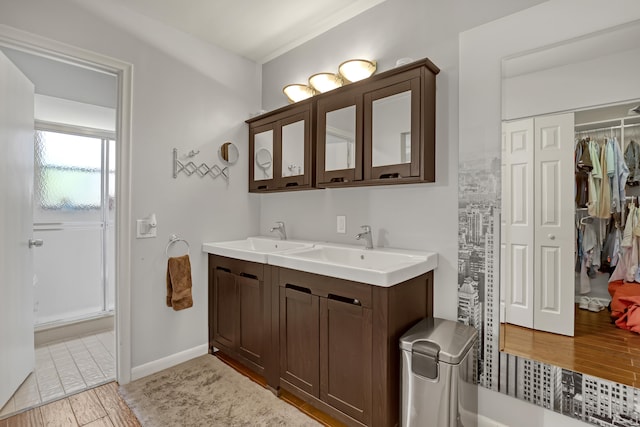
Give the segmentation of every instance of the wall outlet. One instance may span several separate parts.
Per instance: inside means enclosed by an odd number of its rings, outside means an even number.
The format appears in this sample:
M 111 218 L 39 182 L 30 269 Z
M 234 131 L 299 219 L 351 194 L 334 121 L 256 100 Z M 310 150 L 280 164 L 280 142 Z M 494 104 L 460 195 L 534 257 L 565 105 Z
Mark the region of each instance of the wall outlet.
M 346 216 L 342 215 L 338 215 L 337 218 L 337 225 L 336 232 L 342 234 L 346 234 Z

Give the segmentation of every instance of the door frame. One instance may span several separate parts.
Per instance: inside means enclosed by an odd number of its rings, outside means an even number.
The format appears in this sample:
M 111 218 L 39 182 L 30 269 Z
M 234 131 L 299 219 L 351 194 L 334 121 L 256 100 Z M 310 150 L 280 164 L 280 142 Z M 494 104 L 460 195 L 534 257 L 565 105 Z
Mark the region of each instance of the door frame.
M 121 385 L 131 381 L 131 303 L 130 299 L 131 257 L 131 171 L 132 87 L 133 65 L 125 62 L 24 31 L 0 23 L 0 46 L 9 48 L 91 69 L 96 71 L 109 73 L 117 76 L 118 101 L 116 115 L 116 157 L 117 161 L 116 176 L 116 275 L 115 293 L 116 379 Z

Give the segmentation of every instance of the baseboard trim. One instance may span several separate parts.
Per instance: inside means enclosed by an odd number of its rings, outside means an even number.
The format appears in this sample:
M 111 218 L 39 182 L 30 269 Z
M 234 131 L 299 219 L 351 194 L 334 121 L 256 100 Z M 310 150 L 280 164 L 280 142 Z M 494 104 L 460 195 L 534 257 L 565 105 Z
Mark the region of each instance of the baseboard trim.
M 153 361 L 131 368 L 131 380 L 133 381 L 147 376 L 171 367 L 208 353 L 209 348 L 208 344 L 204 344 Z
M 506 425 L 498 422 L 492 419 L 482 415 L 478 415 L 478 427 L 509 427 Z
M 36 326 L 34 329 L 34 341 L 36 347 L 56 342 L 98 333 L 106 331 L 114 331 L 114 312 L 107 312 L 107 313 L 85 318 L 62 322 L 55 322 L 43 325 Z

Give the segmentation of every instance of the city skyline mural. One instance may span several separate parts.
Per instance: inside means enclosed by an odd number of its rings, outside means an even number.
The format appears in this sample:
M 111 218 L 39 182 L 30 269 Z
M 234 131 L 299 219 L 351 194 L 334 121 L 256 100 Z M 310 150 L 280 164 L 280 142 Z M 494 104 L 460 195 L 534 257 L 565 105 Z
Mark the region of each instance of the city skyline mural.
M 459 165 L 458 227 L 458 321 L 475 327 L 479 333 L 479 343 L 477 349 L 477 376 L 479 384 L 486 388 L 512 396 L 530 403 L 597 426 L 640 426 L 640 390 L 632 387 L 540 362 L 500 352 L 500 253 L 501 163 L 500 152 L 486 153 L 479 158 L 476 153 L 473 159 L 464 158 L 464 145 L 461 141 Z

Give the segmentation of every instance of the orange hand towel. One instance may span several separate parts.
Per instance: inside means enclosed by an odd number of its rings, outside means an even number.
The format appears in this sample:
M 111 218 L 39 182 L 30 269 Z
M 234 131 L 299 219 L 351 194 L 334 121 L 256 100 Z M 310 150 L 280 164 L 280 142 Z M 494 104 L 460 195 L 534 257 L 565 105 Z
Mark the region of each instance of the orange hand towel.
M 172 307 L 176 311 L 192 307 L 193 303 L 191 292 L 192 284 L 189 255 L 177 257 L 169 257 L 166 278 L 167 292 L 166 303 L 168 307 Z

